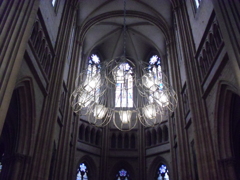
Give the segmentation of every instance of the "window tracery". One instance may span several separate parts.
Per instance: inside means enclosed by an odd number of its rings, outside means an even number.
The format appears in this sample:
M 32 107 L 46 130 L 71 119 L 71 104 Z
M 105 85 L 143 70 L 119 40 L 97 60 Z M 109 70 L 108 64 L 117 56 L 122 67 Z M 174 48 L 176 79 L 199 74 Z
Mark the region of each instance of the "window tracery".
M 157 180 L 170 180 L 169 177 L 168 173 L 169 175 L 169 173 L 166 165 L 162 164 L 161 164 L 159 168 L 157 174 L 158 172 L 158 175 Z
M 123 63 L 119 65 L 118 70 L 117 68 L 115 72 L 116 82 L 115 101 L 115 107 L 133 107 L 133 78 L 131 74 L 132 74 L 132 67 L 127 63 Z
M 152 55 L 149 61 L 148 71 L 151 72 L 152 72 L 156 75 L 157 75 L 159 80 L 161 83 L 159 85 L 160 91 L 163 87 L 162 80 L 162 76 L 161 61 L 160 57 L 159 57 L 156 55 Z M 154 99 L 150 94 L 149 97 L 149 102 L 152 103 L 153 103 L 153 99 Z
M 76 180 L 88 180 L 88 170 L 86 165 L 84 164 L 86 163 L 81 163 L 78 168 L 77 171 L 77 176 Z
M 125 169 L 121 169 L 117 174 L 116 176 L 116 180 L 129 180 L 129 174 Z

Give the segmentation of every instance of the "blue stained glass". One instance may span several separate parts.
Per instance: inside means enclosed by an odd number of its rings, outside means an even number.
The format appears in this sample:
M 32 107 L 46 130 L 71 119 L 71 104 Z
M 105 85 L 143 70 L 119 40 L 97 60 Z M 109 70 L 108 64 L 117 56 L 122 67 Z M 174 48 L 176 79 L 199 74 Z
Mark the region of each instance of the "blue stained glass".
M 87 168 L 85 164 L 83 163 L 81 163 L 78 169 L 77 174 L 76 180 L 88 180 Z
M 163 89 L 163 85 L 164 84 L 160 83 L 159 88 L 161 91 Z
M 126 172 L 123 168 L 121 171 L 119 171 L 120 176 L 125 177 L 127 173 L 127 170 Z
M 161 165 L 159 169 L 161 174 L 164 173 L 166 173 L 167 170 L 166 165 Z
M 96 54 L 92 54 L 91 56 L 91 60 L 96 64 L 99 64 L 100 63 L 100 59 L 99 58 Z
M 153 55 L 150 59 L 149 63 L 151 64 L 155 64 L 157 62 L 158 58 L 158 56 L 157 55 Z
M 87 168 L 85 164 L 83 163 L 81 164 L 80 165 L 80 171 L 84 171 L 85 172 Z

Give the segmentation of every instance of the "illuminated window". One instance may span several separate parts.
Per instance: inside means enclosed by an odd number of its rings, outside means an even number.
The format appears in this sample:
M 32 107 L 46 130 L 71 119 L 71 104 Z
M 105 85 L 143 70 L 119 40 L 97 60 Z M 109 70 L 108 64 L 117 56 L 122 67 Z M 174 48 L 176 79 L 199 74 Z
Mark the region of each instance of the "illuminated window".
M 168 173 L 168 169 L 167 169 L 166 165 L 162 164 L 159 168 L 157 174 L 158 172 L 158 175 L 157 180 L 170 180 L 169 177 Z
M 51 0 L 51 3 L 55 13 L 57 13 L 59 5 L 59 0 Z
M 129 176 L 128 172 L 124 169 L 122 169 L 117 173 L 116 178 L 116 180 L 129 180 Z
M 199 7 L 201 0 L 194 0 L 195 2 L 195 4 L 196 8 L 200 8 Z
M 1 172 L 3 167 L 2 162 L 3 156 L 4 158 L 4 154 L 3 152 L 0 156 L 0 174 Z
M 76 180 L 88 180 L 88 171 L 86 165 L 83 163 L 82 162 L 77 170 L 77 176 Z
M 52 0 L 52 6 L 54 7 L 56 5 L 56 1 L 58 0 Z
M 193 9 L 194 13 L 196 13 L 200 7 L 201 1 L 203 0 L 191 0 L 191 2 Z
M 96 84 L 91 85 L 91 84 L 87 87 L 89 87 L 89 90 L 91 94 L 90 94 L 91 96 L 97 98 L 92 101 L 99 102 L 99 96 L 94 96 L 94 94 L 99 92 L 100 90 L 99 86 L 100 86 L 101 82 L 100 81 L 100 70 L 101 68 L 100 63 L 100 59 L 96 54 L 92 54 L 89 58 L 88 63 L 88 69 L 87 76 L 88 82 L 93 83 L 95 82 L 94 80 L 95 78 L 98 82 L 95 83 L 99 84 L 97 85 L 96 88 L 91 88 L 96 86 L 94 85 L 96 85 Z
M 153 72 L 157 77 L 154 77 L 154 79 L 156 78 L 160 80 L 159 82 L 160 82 L 159 86 L 158 86 L 160 90 L 163 88 L 162 79 L 162 74 L 161 63 L 160 59 L 157 55 L 153 55 L 150 59 L 149 61 L 149 65 L 148 68 L 149 72 Z M 153 102 L 153 97 L 151 96 L 149 96 L 149 100 L 152 104 Z
M 113 70 L 114 74 L 114 78 L 116 82 L 115 101 L 115 107 L 133 107 L 133 82 L 132 71 L 132 67 L 127 63 L 121 63 L 117 68 Z

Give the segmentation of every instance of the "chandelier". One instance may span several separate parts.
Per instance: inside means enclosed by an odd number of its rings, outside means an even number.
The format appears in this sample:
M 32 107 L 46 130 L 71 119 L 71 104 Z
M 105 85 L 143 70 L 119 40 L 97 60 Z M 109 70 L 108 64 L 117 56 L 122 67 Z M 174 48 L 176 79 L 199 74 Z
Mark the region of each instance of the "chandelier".
M 123 56 L 114 58 L 109 61 L 105 61 L 101 64 L 95 63 L 90 63 L 87 69 L 82 71 L 76 80 L 75 89 L 71 95 L 70 102 L 74 112 L 86 117 L 89 123 L 99 127 L 105 126 L 112 122 L 115 127 L 122 131 L 128 131 L 134 128 L 138 121 L 143 125 L 147 127 L 151 127 L 162 122 L 162 116 L 168 111 L 174 111 L 177 104 L 177 95 L 169 83 L 166 75 L 162 72 L 161 67 L 153 63 L 149 64 L 141 61 L 134 61 L 131 59 L 126 57 L 126 1 L 124 0 L 124 5 L 123 48 Z

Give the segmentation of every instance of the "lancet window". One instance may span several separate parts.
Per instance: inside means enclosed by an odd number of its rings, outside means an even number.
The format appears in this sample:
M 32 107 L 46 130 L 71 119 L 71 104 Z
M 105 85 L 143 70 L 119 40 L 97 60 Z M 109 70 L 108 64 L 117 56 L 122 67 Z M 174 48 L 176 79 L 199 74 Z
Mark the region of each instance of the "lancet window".
M 131 180 L 129 178 L 129 174 L 125 169 L 121 169 L 117 174 L 116 176 L 116 180 Z
M 131 74 L 132 74 L 132 67 L 127 63 L 123 63 L 119 65 L 119 67 L 115 70 L 114 71 L 114 75 L 116 79 L 116 83 L 115 100 L 115 107 L 133 107 L 133 78 Z
M 153 72 L 157 77 L 158 75 L 157 79 L 161 81 L 158 82 L 160 83 L 159 86 L 160 90 L 161 90 L 163 86 L 162 83 L 162 73 L 161 64 L 160 57 L 156 56 L 158 55 L 154 55 L 150 58 L 149 63 L 149 67 L 148 65 L 149 72 Z M 153 103 L 153 98 L 150 94 L 149 99 L 150 103 Z M 154 79 L 156 78 L 155 76 Z
M 168 173 L 169 173 L 166 165 L 162 164 L 161 165 L 158 169 L 157 174 L 158 174 L 157 179 L 158 180 L 170 180 L 169 177 Z
M 86 165 L 84 164 L 86 163 L 81 163 L 78 168 L 77 171 L 77 176 L 76 180 L 88 180 L 88 170 Z

